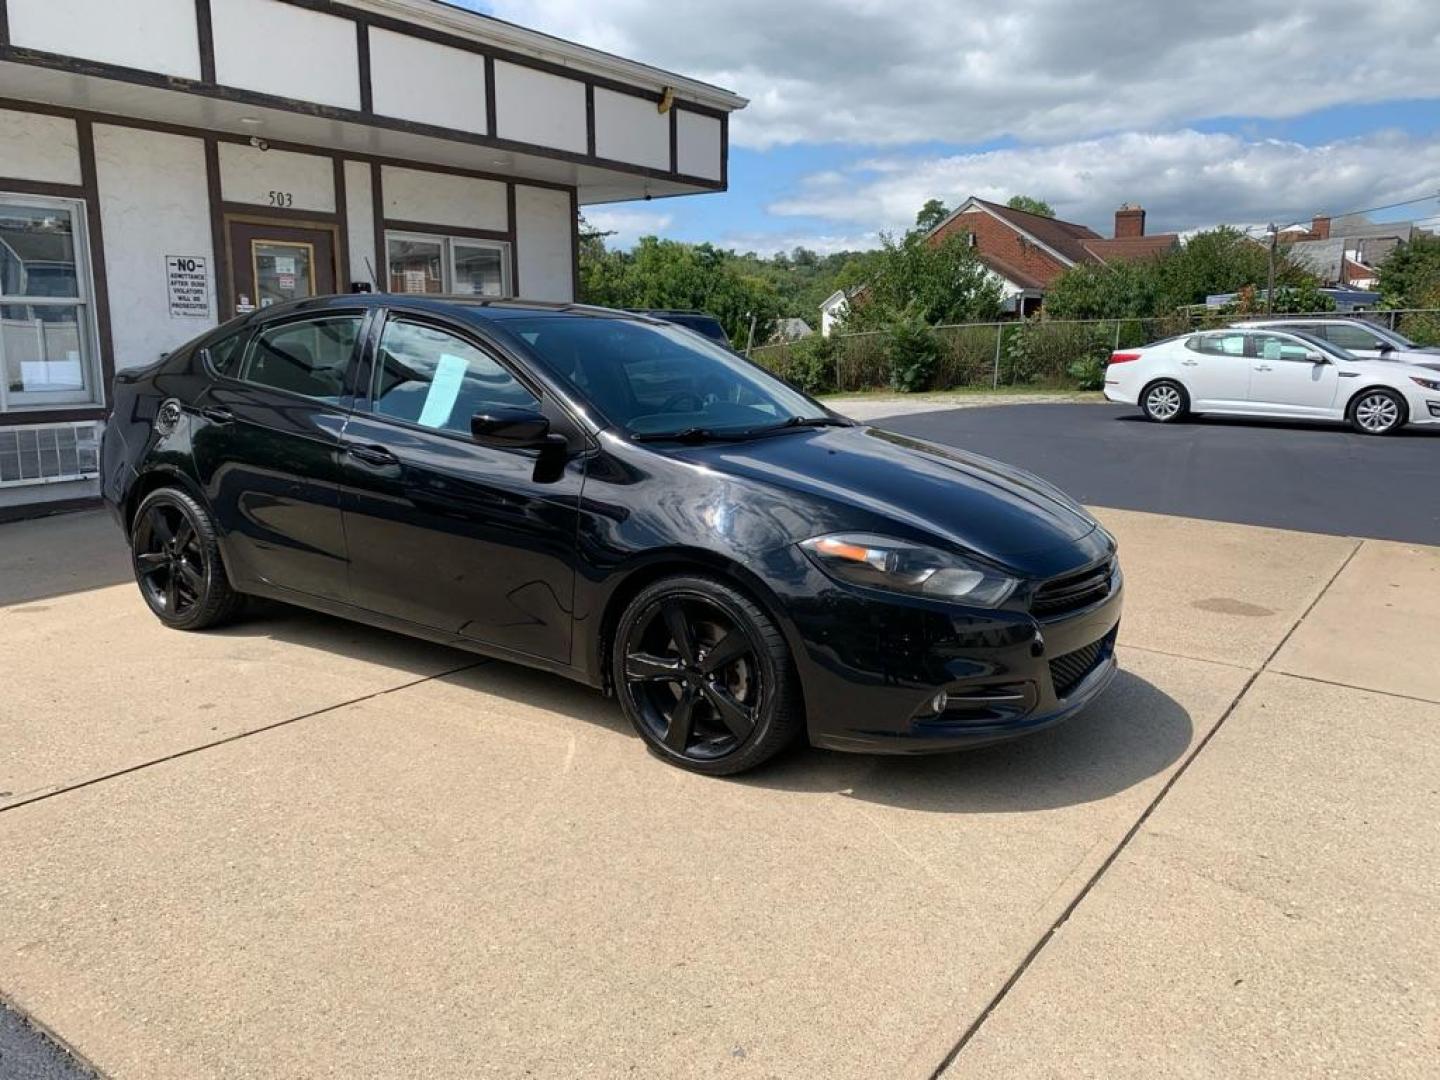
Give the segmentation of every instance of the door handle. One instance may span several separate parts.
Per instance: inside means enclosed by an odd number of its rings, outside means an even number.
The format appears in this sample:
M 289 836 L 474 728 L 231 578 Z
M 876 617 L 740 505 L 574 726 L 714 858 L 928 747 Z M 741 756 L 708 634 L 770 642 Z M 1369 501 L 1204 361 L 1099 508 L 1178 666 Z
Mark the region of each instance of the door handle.
M 1182 360 L 1181 362 L 1182 366 L 1198 366 L 1198 361 L 1194 360 Z
M 204 418 L 216 424 L 228 424 L 234 422 L 236 418 L 235 414 L 230 408 L 222 406 L 202 408 L 201 414 Z
M 1272 367 L 1268 365 L 1259 365 L 1255 367 L 1255 371 L 1268 371 L 1272 370 Z
M 344 448 L 346 453 L 357 460 L 373 465 L 382 466 L 399 465 L 399 458 L 388 450 L 381 446 L 347 443 Z

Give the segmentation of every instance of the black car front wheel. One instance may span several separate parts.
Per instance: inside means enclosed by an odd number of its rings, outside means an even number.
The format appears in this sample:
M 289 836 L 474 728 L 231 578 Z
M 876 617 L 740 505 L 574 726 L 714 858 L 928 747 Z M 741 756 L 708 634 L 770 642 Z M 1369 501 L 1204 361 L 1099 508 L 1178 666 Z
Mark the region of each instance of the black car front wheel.
M 170 627 L 187 630 L 200 630 L 221 624 L 236 614 L 244 597 L 232 590 L 224 570 L 215 527 L 207 511 L 196 500 L 177 488 L 161 488 L 148 494 L 136 510 L 131 530 L 132 562 L 141 594 L 154 614 Z
M 625 714 L 648 745 L 661 758 L 686 769 L 711 775 L 730 775 L 750 769 L 774 756 L 797 738 L 805 725 L 797 679 L 783 635 L 762 609 L 733 587 L 706 576 L 675 576 L 652 583 L 630 602 L 618 623 L 612 660 L 612 679 Z

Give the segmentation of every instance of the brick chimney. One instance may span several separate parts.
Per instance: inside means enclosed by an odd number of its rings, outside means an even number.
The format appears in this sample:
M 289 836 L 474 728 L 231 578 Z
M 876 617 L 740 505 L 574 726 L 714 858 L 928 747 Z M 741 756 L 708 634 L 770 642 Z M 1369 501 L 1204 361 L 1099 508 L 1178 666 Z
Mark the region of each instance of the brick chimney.
M 1144 209 L 1135 204 L 1125 203 L 1115 212 L 1114 235 L 1115 239 L 1141 237 L 1145 236 L 1145 223 L 1146 213 Z
M 1318 240 L 1324 240 L 1330 237 L 1331 218 L 1327 215 L 1323 215 L 1317 214 L 1313 216 L 1310 230 L 1312 238 Z

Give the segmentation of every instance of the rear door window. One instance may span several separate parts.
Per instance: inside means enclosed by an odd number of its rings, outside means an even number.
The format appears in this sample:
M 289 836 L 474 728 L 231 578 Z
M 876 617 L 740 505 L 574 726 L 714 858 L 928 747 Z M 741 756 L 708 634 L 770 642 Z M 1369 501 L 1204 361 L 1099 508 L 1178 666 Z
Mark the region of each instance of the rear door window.
M 338 406 L 344 396 L 348 371 L 354 357 L 356 343 L 363 316 L 357 313 L 296 321 L 265 327 L 257 331 L 247 352 L 242 378 L 247 382 Z
M 1207 355 L 1241 357 L 1245 356 L 1245 334 L 1240 332 L 1218 332 L 1202 335 L 1199 341 L 1198 351 Z

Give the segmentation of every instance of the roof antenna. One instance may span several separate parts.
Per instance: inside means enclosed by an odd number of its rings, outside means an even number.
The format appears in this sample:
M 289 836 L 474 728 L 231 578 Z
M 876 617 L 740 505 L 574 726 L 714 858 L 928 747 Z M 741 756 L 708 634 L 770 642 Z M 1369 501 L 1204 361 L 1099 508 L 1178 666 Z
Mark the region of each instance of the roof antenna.
M 365 258 L 365 263 L 368 271 L 371 278 L 372 284 L 376 292 L 381 292 L 385 291 L 380 288 L 380 283 L 373 264 L 368 254 Z

